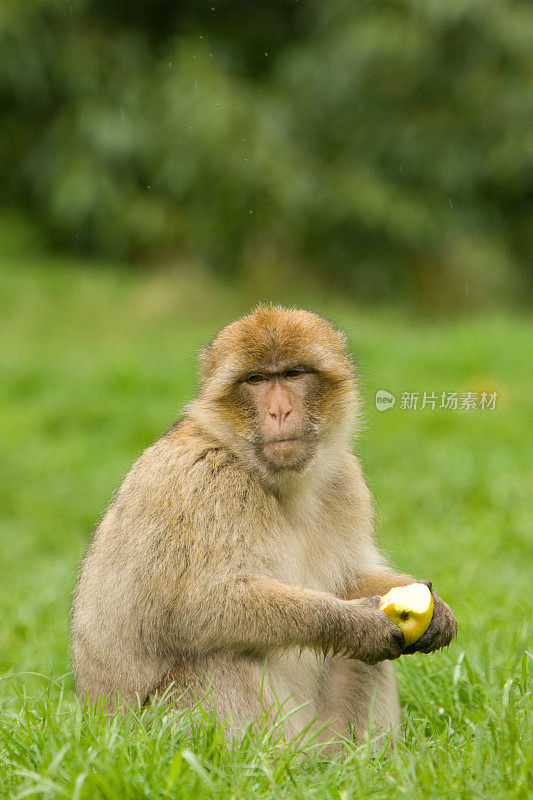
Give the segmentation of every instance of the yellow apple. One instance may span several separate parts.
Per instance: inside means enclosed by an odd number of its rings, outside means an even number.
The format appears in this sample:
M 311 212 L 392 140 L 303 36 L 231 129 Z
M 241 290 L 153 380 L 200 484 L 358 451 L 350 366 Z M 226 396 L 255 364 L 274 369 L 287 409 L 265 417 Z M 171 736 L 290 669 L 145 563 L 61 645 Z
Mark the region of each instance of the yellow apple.
M 407 645 L 414 644 L 425 632 L 431 623 L 433 612 L 433 600 L 431 592 L 425 584 L 419 583 L 414 583 L 407 586 L 393 588 L 379 600 L 379 608 L 391 618 L 403 631 Z

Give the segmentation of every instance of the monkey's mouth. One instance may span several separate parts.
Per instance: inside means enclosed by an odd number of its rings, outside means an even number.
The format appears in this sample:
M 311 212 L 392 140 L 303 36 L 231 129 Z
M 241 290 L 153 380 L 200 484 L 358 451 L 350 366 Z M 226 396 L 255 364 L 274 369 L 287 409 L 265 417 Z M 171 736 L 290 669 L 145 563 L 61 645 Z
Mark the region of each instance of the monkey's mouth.
M 297 437 L 268 441 L 263 444 L 263 452 L 268 462 L 273 466 L 277 468 L 286 468 L 293 469 L 301 466 L 302 459 L 306 459 L 308 455 L 309 443 L 303 438 L 295 438 Z
M 287 438 L 285 439 L 280 439 L 268 441 L 264 443 L 264 449 L 268 448 L 279 453 L 295 449 L 304 444 L 304 440 L 300 438 Z

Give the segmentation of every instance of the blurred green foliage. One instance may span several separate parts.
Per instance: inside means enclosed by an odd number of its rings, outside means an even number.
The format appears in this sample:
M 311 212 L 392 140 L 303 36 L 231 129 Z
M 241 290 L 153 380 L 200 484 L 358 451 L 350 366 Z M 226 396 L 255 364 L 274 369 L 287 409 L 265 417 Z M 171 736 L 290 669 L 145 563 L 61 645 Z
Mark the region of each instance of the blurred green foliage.
M 4 204 L 26 206 L 58 244 L 98 255 L 161 260 L 184 254 L 230 276 L 276 264 L 312 273 L 343 291 L 376 297 L 409 294 L 426 307 L 472 305 L 528 294 L 533 283 L 528 254 L 533 248 L 530 216 L 533 98 L 533 12 L 526 0 L 356 0 L 249 3 L 241 0 L 194 2 L 127 0 L 4 0 L 0 12 L 0 101 L 4 110 L 0 132 L 0 169 Z

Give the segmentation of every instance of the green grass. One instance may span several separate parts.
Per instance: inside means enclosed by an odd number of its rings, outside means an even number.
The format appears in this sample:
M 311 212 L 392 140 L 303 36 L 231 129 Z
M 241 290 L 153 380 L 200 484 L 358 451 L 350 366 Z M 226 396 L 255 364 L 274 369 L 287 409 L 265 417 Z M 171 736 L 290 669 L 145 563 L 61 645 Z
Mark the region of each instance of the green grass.
M 348 745 L 345 757 L 327 758 L 316 746 L 285 742 L 259 725 L 240 742 L 225 744 L 220 726 L 208 717 L 134 714 L 126 724 L 83 714 L 75 699 L 68 655 L 68 615 L 77 567 L 91 531 L 119 481 L 141 450 L 169 425 L 195 391 L 195 351 L 225 322 L 244 310 L 255 292 L 212 286 L 200 272 L 191 283 L 192 267 L 134 275 L 127 270 L 32 254 L 30 244 L 5 250 L 0 288 L 0 438 L 2 442 L 0 493 L 0 676 L 0 797 L 13 798 L 307 798 L 527 798 L 531 792 L 532 743 L 527 729 L 532 697 L 528 682 L 528 624 L 532 616 L 531 439 L 533 428 L 533 324 L 506 312 L 439 322 L 412 321 L 399 309 L 366 310 L 325 297 L 317 304 L 302 290 L 280 287 L 279 299 L 314 306 L 346 328 L 362 374 L 364 414 L 356 445 L 375 496 L 381 545 L 398 568 L 433 579 L 438 592 L 456 608 L 460 635 L 447 652 L 401 659 L 397 666 L 404 710 L 404 742 L 372 759 L 367 745 Z M 378 413 L 372 400 L 377 387 L 395 392 L 480 390 L 485 386 L 500 392 L 495 411 L 390 410 Z

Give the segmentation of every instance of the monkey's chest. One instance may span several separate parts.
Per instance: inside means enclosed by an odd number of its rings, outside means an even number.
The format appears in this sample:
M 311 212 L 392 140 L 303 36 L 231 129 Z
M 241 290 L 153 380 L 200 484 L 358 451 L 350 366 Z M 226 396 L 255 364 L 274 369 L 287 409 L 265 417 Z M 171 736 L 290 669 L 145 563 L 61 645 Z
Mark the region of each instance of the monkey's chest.
M 303 586 L 307 588 L 339 595 L 345 584 L 347 553 L 335 538 L 321 536 L 319 530 L 305 528 L 287 530 L 283 545 L 271 554 L 271 574 L 280 580 Z

